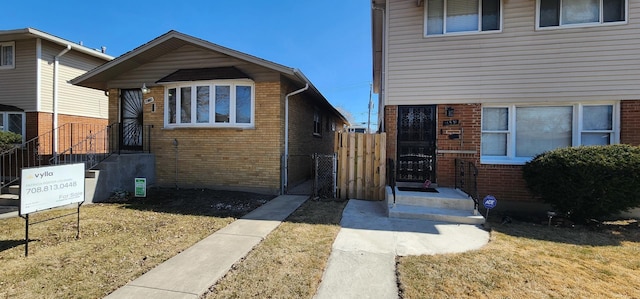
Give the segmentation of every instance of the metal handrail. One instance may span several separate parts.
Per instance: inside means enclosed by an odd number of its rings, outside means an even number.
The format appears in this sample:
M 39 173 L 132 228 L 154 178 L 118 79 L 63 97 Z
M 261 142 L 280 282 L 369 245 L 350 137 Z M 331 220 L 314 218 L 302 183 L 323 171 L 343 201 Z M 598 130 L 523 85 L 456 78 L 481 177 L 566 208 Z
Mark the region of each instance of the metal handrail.
M 109 138 L 112 125 L 110 125 L 97 132 L 88 131 L 89 133 L 85 139 L 73 145 L 60 153 L 57 153 L 49 159 L 49 164 L 61 164 L 84 163 L 87 170 L 94 167 L 112 154 L 111 147 L 109 143 L 111 138 Z
M 57 139 L 58 148 L 65 148 L 68 144 L 73 143 L 73 139 L 78 136 L 78 132 L 82 132 L 83 128 L 78 128 L 79 124 L 67 123 L 55 129 L 33 138 L 18 146 L 0 153 L 0 188 L 3 188 L 18 181 L 20 177 L 21 169 L 27 167 L 35 167 L 43 165 L 43 161 L 46 161 L 48 156 L 55 154 L 55 142 Z
M 121 142 L 121 123 L 113 123 L 107 126 L 90 124 L 67 123 L 53 130 L 33 138 L 14 148 L 0 152 L 0 188 L 4 188 L 20 180 L 21 169 L 26 168 L 52 164 L 71 163 L 85 163 L 87 169 L 91 169 L 114 153 L 120 153 L 122 148 Z M 150 152 L 150 125 L 142 127 L 142 152 Z
M 470 161 L 466 161 L 461 159 L 455 159 L 455 188 L 460 190 L 467 194 L 474 202 L 474 209 L 478 211 L 479 205 L 479 195 L 477 185 L 478 170 L 474 163 Z

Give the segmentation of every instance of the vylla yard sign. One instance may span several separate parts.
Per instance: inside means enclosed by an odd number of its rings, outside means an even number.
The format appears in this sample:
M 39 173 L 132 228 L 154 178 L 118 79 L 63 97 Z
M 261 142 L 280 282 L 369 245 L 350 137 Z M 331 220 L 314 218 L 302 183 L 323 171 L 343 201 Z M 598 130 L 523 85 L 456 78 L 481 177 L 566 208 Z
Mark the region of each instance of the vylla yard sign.
M 85 166 L 82 162 L 78 164 L 73 164 L 32 168 L 22 168 L 21 173 L 20 196 L 20 208 L 19 213 L 21 217 L 25 219 L 25 256 L 28 256 L 29 234 L 29 214 L 36 212 L 72 204 L 77 203 L 77 237 L 79 237 L 80 231 L 80 206 L 85 198 L 85 183 L 84 176 Z
M 22 215 L 75 203 L 79 203 L 84 201 L 84 164 L 71 164 L 67 165 L 63 165 L 34 168 L 22 168 L 20 191 L 20 214 Z

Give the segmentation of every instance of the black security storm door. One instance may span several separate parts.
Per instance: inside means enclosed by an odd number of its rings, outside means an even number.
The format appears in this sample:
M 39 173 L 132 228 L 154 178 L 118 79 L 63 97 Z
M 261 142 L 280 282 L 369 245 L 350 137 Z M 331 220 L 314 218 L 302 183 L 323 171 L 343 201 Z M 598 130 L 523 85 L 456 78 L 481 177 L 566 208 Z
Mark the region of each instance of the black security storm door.
M 130 89 L 126 90 L 121 90 L 121 116 L 120 139 L 121 150 L 133 150 L 138 151 L 143 149 L 143 110 L 142 93 L 140 89 Z
M 397 169 L 396 180 L 407 182 L 424 182 L 428 179 L 435 184 L 436 179 L 435 175 L 436 141 L 436 105 L 429 105 L 427 106 L 398 106 L 397 165 Z

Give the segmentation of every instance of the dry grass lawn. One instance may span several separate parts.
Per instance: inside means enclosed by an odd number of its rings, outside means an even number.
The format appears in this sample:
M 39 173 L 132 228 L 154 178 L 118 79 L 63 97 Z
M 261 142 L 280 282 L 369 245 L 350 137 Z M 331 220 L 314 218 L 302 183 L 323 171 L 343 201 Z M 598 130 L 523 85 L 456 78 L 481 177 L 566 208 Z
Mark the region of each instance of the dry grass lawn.
M 570 228 L 550 227 L 528 223 L 496 224 L 493 229 L 490 243 L 481 250 L 459 254 L 403 257 L 398 259 L 398 274 L 403 298 L 640 298 L 640 228 L 637 221 L 611 223 L 598 228 Z
M 24 220 L 20 218 L 0 219 L 0 298 L 100 298 L 106 295 L 231 222 L 237 217 L 266 202 L 273 196 L 206 190 L 180 190 L 184 193 L 174 193 L 169 190 L 158 190 L 145 200 L 137 199 L 129 203 L 88 205 L 81 207 L 80 239 L 76 239 L 76 215 L 64 217 L 30 226 L 29 257 L 24 257 Z M 76 209 L 72 209 L 52 211 L 30 215 L 31 224 L 47 219 L 68 214 Z
M 104 296 L 263 203 L 270 198 L 253 194 L 201 191 L 184 196 L 167 192 L 156 194 L 157 198 L 123 203 L 89 205 L 81 208 L 81 238 L 77 240 L 75 216 L 66 216 L 30 226 L 30 256 L 24 258 L 24 220 L 20 218 L 0 220 L 0 298 L 99 298 Z M 640 224 L 635 221 L 608 223 L 599 227 L 566 228 L 527 223 L 494 224 L 490 243 L 480 250 L 458 254 L 404 257 L 398 258 L 398 280 L 402 298 L 640 298 Z M 318 287 L 335 238 L 340 228 L 339 224 L 346 202 L 310 201 L 306 202 L 205 294 L 204 298 L 311 298 Z M 57 210 L 31 216 L 31 223 L 67 214 L 74 210 Z
M 246 257 L 244 261 L 240 262 L 206 294 L 205 298 L 310 298 L 314 295 L 319 284 L 330 253 L 333 242 L 340 228 L 339 224 L 346 202 L 320 201 L 309 200 L 297 210 Z

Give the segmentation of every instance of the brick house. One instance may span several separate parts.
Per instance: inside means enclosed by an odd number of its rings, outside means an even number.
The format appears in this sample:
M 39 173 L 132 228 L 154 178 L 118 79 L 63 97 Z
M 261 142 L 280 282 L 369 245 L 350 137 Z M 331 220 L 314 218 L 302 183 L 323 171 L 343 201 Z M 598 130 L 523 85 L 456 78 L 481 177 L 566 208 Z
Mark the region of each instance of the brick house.
M 309 178 L 311 169 L 310 158 L 313 153 L 333 153 L 334 128 L 341 128 L 347 121 L 321 94 L 299 70 L 287 67 L 174 31 L 171 31 L 73 80 L 73 84 L 109 92 L 109 122 L 122 124 L 123 131 L 121 143 L 134 152 L 147 146 L 155 156 L 156 186 L 203 187 L 262 192 L 275 194 L 285 192 L 291 187 Z
M 23 142 L 52 131 L 55 128 L 70 128 L 70 124 L 80 124 L 98 128 L 107 126 L 108 108 L 108 99 L 104 92 L 69 84 L 68 81 L 114 58 L 100 50 L 95 50 L 33 28 L 10 30 L 0 30 L 0 130 L 22 134 Z M 51 142 L 58 145 L 58 151 L 65 150 L 70 144 L 69 136 L 56 136 L 52 139 L 60 138 Z M 70 130 L 61 130 L 60 134 L 71 134 Z M 50 153 L 53 148 L 47 148 L 46 152 Z M 42 139 L 41 146 L 45 143 Z
M 442 186 L 455 186 L 454 158 L 472 161 L 479 170 L 477 185 L 480 199 L 489 193 L 502 200 L 528 206 L 535 201 L 529 193 L 521 174 L 522 165 L 540 152 L 566 146 L 624 143 L 640 145 L 640 39 L 636 38 L 640 33 L 640 2 L 625 0 L 610 1 L 544 0 L 493 0 L 471 1 L 445 0 L 372 0 L 373 60 L 374 91 L 379 94 L 380 130 L 388 133 L 387 156 L 396 158 L 398 181 L 423 181 L 428 179 Z M 424 161 L 417 164 L 416 156 Z

